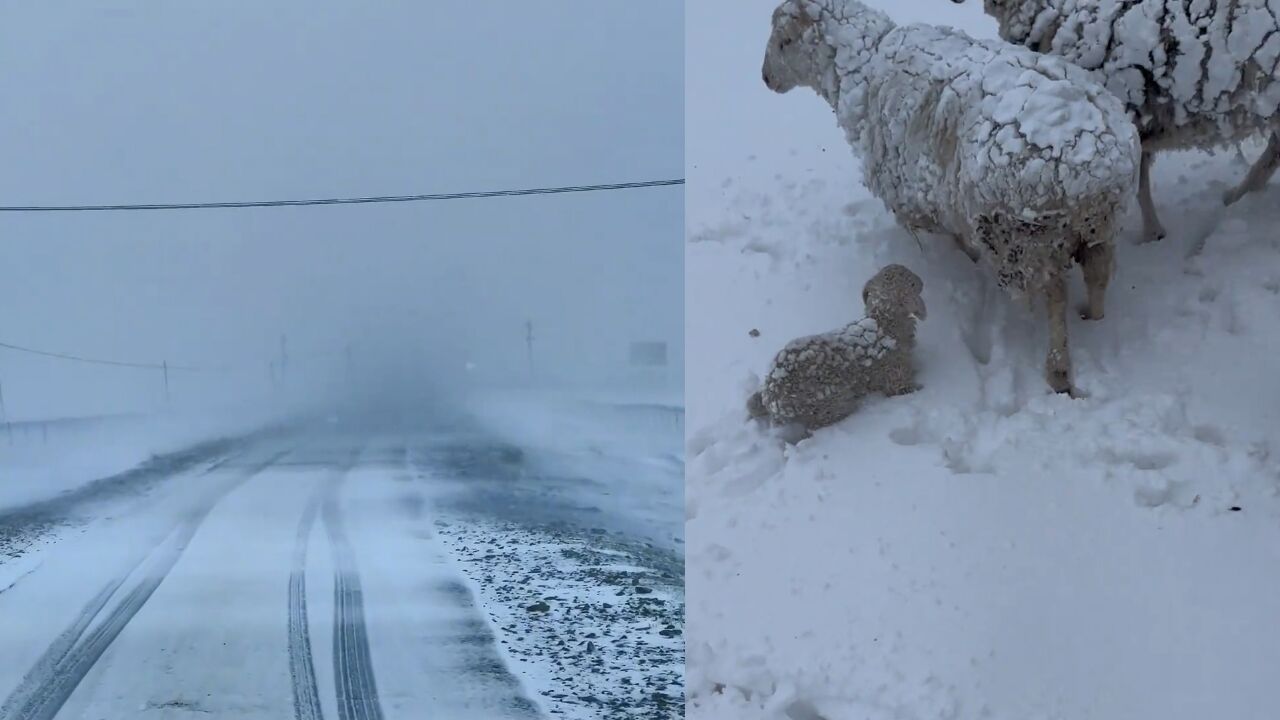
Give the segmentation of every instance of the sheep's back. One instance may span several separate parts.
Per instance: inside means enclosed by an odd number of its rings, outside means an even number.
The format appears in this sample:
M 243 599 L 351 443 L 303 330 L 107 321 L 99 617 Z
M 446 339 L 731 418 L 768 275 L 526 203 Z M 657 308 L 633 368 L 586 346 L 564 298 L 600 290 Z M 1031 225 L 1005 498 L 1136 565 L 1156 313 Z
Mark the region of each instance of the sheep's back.
M 1136 134 L 1121 104 L 1086 73 L 1063 61 L 1001 42 L 976 40 L 959 31 L 923 25 L 896 28 L 881 43 L 867 98 L 869 112 L 861 136 L 870 182 L 891 207 L 943 216 L 961 214 L 942 228 L 959 232 L 973 215 L 996 208 L 1029 218 L 1040 212 L 1058 213 L 1066 203 L 1108 192 L 1125 191 L 1134 183 L 1139 154 Z
M 923 24 L 897 28 L 881 41 L 867 94 L 868 111 L 859 136 L 868 186 L 908 226 L 957 234 L 971 240 L 986 240 L 980 247 L 1009 289 L 1020 291 L 1069 264 L 1077 242 L 1109 242 L 1114 229 L 1109 217 L 1135 184 L 1140 153 L 1137 134 L 1121 103 L 1086 72 L 1061 60 L 1002 42 L 976 40 L 958 31 Z M 1081 205 L 1095 209 L 1081 237 L 1073 234 Z M 1050 232 L 1024 233 L 1027 227 Z
M 894 350 L 897 344 L 892 339 L 881 334 L 874 320 L 865 318 L 836 331 L 799 338 L 788 343 L 775 357 L 762 389 L 762 401 L 772 416 L 786 420 L 807 416 L 824 408 L 842 405 L 868 393 L 869 377 L 876 362 Z
M 1280 104 L 1280 83 L 1275 82 L 1280 59 L 1280 0 L 1040 0 L 1038 12 L 1003 29 L 1006 39 L 1041 50 L 1094 72 L 1109 90 L 1124 101 L 1145 137 L 1167 145 L 1195 145 L 1241 137 L 1271 124 Z

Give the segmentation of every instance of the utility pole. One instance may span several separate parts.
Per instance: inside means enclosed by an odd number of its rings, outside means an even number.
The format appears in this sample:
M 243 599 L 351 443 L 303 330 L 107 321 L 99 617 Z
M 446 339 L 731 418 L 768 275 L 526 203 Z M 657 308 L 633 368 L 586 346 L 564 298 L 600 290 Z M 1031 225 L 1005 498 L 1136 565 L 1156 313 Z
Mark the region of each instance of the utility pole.
M 166 407 L 170 406 L 170 399 L 169 376 L 167 365 L 167 360 L 162 362 L 165 399 Z
M 12 426 L 8 419 L 4 401 L 3 388 L 2 383 L 0 383 L 0 418 L 4 423 L 10 446 L 13 444 Z
M 529 372 L 529 376 L 532 381 L 534 374 L 533 345 L 534 339 L 531 320 L 527 320 L 526 325 L 526 339 L 528 358 Z
M 282 384 L 286 376 L 288 363 L 287 344 L 287 340 L 286 335 L 282 333 L 280 337 L 280 377 Z
M 353 378 L 353 363 L 352 346 L 350 342 L 346 342 L 344 349 L 345 361 L 346 378 L 348 386 L 351 385 Z

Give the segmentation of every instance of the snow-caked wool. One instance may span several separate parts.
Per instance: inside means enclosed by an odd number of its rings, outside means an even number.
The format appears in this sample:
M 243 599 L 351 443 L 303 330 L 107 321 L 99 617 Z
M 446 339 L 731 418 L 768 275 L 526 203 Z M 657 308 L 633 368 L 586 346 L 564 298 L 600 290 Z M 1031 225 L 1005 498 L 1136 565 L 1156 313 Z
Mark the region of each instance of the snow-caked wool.
M 1074 260 L 1101 266 L 1089 271 L 1092 315 L 1101 317 L 1102 295 L 1111 272 L 1112 248 L 1123 208 L 1134 190 L 1140 158 L 1139 137 L 1121 102 L 1085 71 L 1063 60 L 1004 42 L 977 40 L 957 30 L 920 24 L 897 26 L 883 13 L 853 0 L 788 0 L 776 9 L 763 70 L 766 85 L 780 93 L 801 85 L 815 89 L 833 108 L 846 137 L 862 160 L 866 185 L 908 229 L 953 235 L 994 272 L 998 284 L 1014 295 L 1047 293 L 1053 336 L 1049 361 L 1050 385 L 1065 392 L 1069 367 L 1065 322 L 1065 276 Z
M 1264 186 L 1280 164 L 1280 116 L 1280 82 L 1275 81 L 1280 64 L 1280 0 L 985 0 L 985 11 L 998 21 L 1000 36 L 1009 42 L 1064 59 L 1094 73 L 1095 77 L 1125 104 L 1139 130 L 1144 152 L 1141 197 L 1148 240 L 1164 236 L 1150 196 L 1149 170 L 1152 152 L 1170 149 L 1210 149 L 1267 132 L 1270 142 L 1243 182 L 1224 195 L 1227 205 Z

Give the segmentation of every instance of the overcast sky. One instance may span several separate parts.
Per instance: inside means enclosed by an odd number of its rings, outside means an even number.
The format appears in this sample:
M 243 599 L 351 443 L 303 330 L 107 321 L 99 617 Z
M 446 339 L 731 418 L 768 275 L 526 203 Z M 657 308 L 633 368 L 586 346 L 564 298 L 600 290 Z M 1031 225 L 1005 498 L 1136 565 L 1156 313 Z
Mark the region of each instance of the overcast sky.
M 29 0 L 0 2 L 0 205 L 209 201 L 445 192 L 675 178 L 683 175 L 683 4 L 677 0 L 634 2 L 341 2 L 288 0 L 190 3 Z M 622 370 L 629 339 L 667 340 L 679 365 L 683 330 L 683 193 L 676 187 L 593 194 L 340 207 L 39 215 L 0 214 L 0 342 L 147 362 L 243 364 L 261 379 L 284 331 L 296 357 L 354 342 L 366 358 L 426 356 L 456 367 L 468 358 L 489 371 L 524 367 L 524 318 L 533 318 L 539 365 L 582 377 Z M 11 415 L 27 417 L 146 408 L 160 397 L 155 374 L 77 366 L 0 351 L 0 377 Z

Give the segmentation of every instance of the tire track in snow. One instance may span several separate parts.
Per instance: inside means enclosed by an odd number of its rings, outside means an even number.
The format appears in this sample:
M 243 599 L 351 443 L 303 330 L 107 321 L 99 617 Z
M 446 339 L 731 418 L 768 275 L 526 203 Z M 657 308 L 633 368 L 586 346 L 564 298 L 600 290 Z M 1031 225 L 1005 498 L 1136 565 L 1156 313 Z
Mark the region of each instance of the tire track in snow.
M 109 582 L 89 601 L 69 627 L 58 636 L 41 656 L 0 708 L 0 718 L 18 717 L 16 708 L 29 700 L 39 689 L 47 677 L 55 672 L 58 666 L 81 638 L 86 630 L 123 584 L 164 541 L 142 552 L 125 572 Z M 216 471 L 232 459 L 228 457 L 218 461 L 199 474 L 204 476 Z M 179 526 L 185 522 L 185 518 L 179 521 Z M 165 539 L 172 535 L 172 529 Z
M 222 485 L 184 513 L 177 527 L 147 555 L 138 560 L 129 571 L 108 583 L 86 606 L 72 624 L 52 643 L 0 709 L 0 718 L 7 720 L 53 720 L 82 680 L 169 574 L 209 513 L 226 495 L 249 479 L 259 474 L 291 452 L 286 449 Z M 86 637 L 86 632 L 130 576 L 150 558 L 154 558 L 156 564 L 117 604 Z M 206 474 L 225 464 L 224 460 L 208 470 Z
M 359 450 L 353 452 L 348 461 L 335 477 L 312 494 L 300 520 L 295 543 L 289 586 L 289 610 L 288 629 L 290 668 L 293 690 L 295 720 L 323 720 L 323 711 L 320 701 L 310 637 L 306 598 L 306 562 L 308 545 L 323 496 L 329 492 L 330 484 L 338 481 L 351 469 L 359 455 Z
M 289 608 L 288 627 L 290 670 L 292 680 L 295 720 L 322 720 L 323 714 L 320 702 L 311 646 L 305 594 L 306 554 L 308 542 L 319 510 L 320 494 L 314 494 L 308 503 L 298 528 L 289 583 L 288 604 Z
M 339 720 L 382 720 L 383 716 L 373 672 L 364 615 L 362 590 L 353 552 L 346 535 L 337 501 L 337 490 L 343 478 L 339 478 L 329 485 L 323 505 L 323 516 L 335 562 L 334 595 L 334 668 Z

